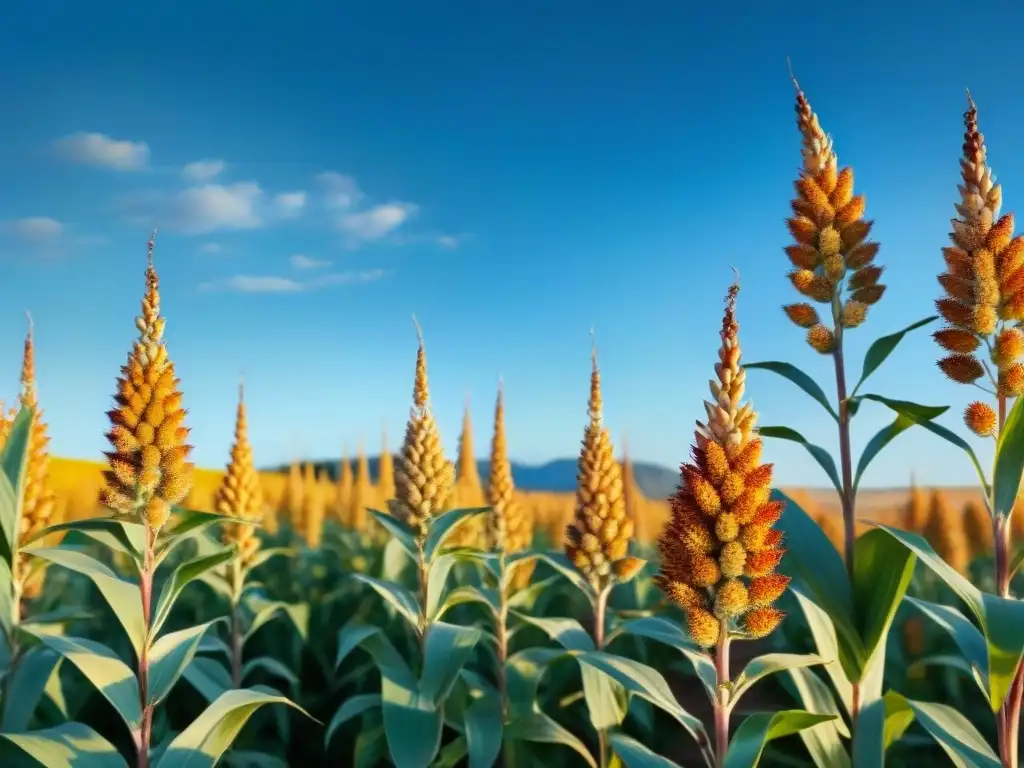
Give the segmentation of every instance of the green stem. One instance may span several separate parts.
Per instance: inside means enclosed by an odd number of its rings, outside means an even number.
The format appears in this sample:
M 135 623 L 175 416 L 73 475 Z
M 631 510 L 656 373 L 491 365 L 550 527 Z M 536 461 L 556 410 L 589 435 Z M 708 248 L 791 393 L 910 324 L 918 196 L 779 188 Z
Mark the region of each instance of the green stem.
M 144 635 L 139 660 L 138 678 L 142 719 L 136 742 L 137 750 L 137 768 L 148 768 L 152 729 L 153 707 L 149 700 L 149 677 L 150 665 L 149 656 L 152 639 L 150 635 L 153 582 L 155 567 L 154 551 L 156 534 L 148 525 L 145 532 L 147 538 L 143 566 L 140 573 L 140 589 L 144 630 Z
M 418 563 L 419 601 L 419 636 L 421 651 L 421 664 L 425 659 L 425 648 L 428 625 L 429 621 L 426 613 L 427 607 L 427 596 L 429 572 L 429 565 L 426 561 L 425 555 L 421 544 L 418 551 Z
M 244 573 L 237 559 L 231 563 L 231 570 L 230 574 L 231 584 L 230 631 L 231 669 L 232 689 L 241 689 L 244 639 L 240 611 L 241 594 L 244 583 Z
M 500 702 L 503 724 L 507 725 L 509 708 L 508 703 L 506 664 L 508 656 L 508 635 L 507 630 L 508 608 L 508 595 L 505 588 L 506 570 L 505 552 L 499 550 L 498 557 L 498 612 L 496 624 L 497 644 L 497 663 L 496 678 L 500 696 Z M 499 762 L 500 768 L 507 768 L 511 763 L 510 759 L 509 742 L 504 738 Z
M 730 716 L 731 704 L 726 684 L 730 682 L 730 640 L 727 621 L 721 621 L 718 641 L 715 654 L 716 684 L 716 693 L 714 703 L 715 745 L 715 762 L 716 768 L 724 768 L 729 744 Z
M 611 591 L 607 586 L 598 590 L 594 606 L 594 618 L 593 637 L 596 650 L 603 650 L 605 642 L 605 631 L 607 602 Z M 599 768 L 607 768 L 608 762 L 608 754 L 607 735 L 604 729 L 600 729 L 597 734 L 598 738 Z

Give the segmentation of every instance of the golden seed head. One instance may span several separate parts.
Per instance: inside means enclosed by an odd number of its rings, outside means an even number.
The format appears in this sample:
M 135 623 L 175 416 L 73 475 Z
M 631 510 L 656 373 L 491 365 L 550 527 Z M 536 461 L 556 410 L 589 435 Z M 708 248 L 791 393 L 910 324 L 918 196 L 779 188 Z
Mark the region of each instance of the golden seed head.
M 840 321 L 843 328 L 855 328 L 861 325 L 865 321 L 868 307 L 863 303 L 849 298 L 843 305 Z
M 414 531 L 419 543 L 425 542 L 431 518 L 448 510 L 454 492 L 455 466 L 445 458 L 439 430 L 429 407 L 426 361 L 422 336 L 419 334 L 413 403 L 398 463 L 395 469 L 395 498 L 389 502 L 390 513 L 407 523 Z
M 997 417 L 995 412 L 987 403 L 976 401 L 969 404 L 964 410 L 964 421 L 966 425 L 972 432 L 981 437 L 989 437 L 994 435 L 997 427 Z
M 630 541 L 634 532 L 634 523 L 627 517 L 620 464 L 616 461 L 610 434 L 603 424 L 600 378 L 596 348 L 592 352 L 590 394 L 588 404 L 589 422 L 585 430 L 578 465 L 577 485 L 573 519 L 566 529 L 565 549 L 568 557 L 598 592 L 614 583 L 616 562 L 627 556 Z
M 961 328 L 947 327 L 933 333 L 933 337 L 938 344 L 948 352 L 967 355 L 977 350 L 980 345 L 980 341 L 974 333 Z
M 998 388 L 999 394 L 1009 397 L 1017 397 L 1024 393 L 1024 364 L 1019 363 L 1015 363 L 999 371 L 998 380 Z
M 742 628 L 748 634 L 751 639 L 760 639 L 768 636 L 777 628 L 785 616 L 784 612 L 772 606 L 750 609 L 741 619 Z
M 983 504 L 976 499 L 971 499 L 966 502 L 963 508 L 962 516 L 965 538 L 970 549 L 972 558 L 986 554 L 993 549 L 993 532 L 992 519 Z
M 107 455 L 109 468 L 104 475 L 105 483 L 101 493 L 101 501 L 116 512 L 141 519 L 151 530 L 159 530 L 168 519 L 172 507 L 183 500 L 191 488 L 194 466 L 188 459 L 192 449 L 186 442 L 189 431 L 184 425 L 185 414 L 179 382 L 163 339 L 164 319 L 160 314 L 159 282 L 153 262 L 154 233 L 149 242 L 146 287 L 141 313 L 136 322 L 139 335 L 118 378 L 114 409 L 108 413 L 112 425 L 107 437 L 113 448 Z
M 379 459 L 377 484 L 378 488 L 378 496 L 384 500 L 385 504 L 394 498 L 395 492 L 394 467 L 394 459 L 388 448 L 386 430 L 382 430 L 382 436 L 381 451 Z
M 508 455 L 504 411 L 503 386 L 499 383 L 494 414 L 494 424 L 491 445 L 489 470 L 486 487 L 486 501 L 494 509 L 487 519 L 487 542 L 489 548 L 510 552 L 522 551 L 529 548 L 533 537 L 533 521 L 526 509 L 514 499 L 514 484 L 511 465 Z
M 354 483 L 351 463 L 348 458 L 347 446 L 342 453 L 342 457 L 339 463 L 335 509 L 336 514 L 340 522 L 346 525 L 352 526 L 351 511 L 351 505 Z
M 310 549 L 318 549 L 322 543 L 323 526 L 326 510 L 325 488 L 327 484 L 324 478 L 318 475 L 313 464 L 307 463 L 304 468 L 303 477 L 303 497 L 300 530 Z
M 737 629 L 753 636 L 767 625 L 762 621 L 747 628 L 744 620 L 749 611 L 765 609 L 781 596 L 789 580 L 773 573 L 784 551 L 780 532 L 772 527 L 783 512 L 783 503 L 770 500 L 772 466 L 761 462 L 763 444 L 754 431 L 757 416 L 750 404 L 743 404 L 745 372 L 740 363 L 741 354 L 734 308 L 739 284 L 734 284 L 728 293 L 723 321 L 716 380 L 710 383 L 714 402 L 706 402 L 707 424 L 698 422 L 692 462 L 682 465 L 680 487 L 670 501 L 672 514 L 660 537 L 661 569 L 655 584 L 686 612 L 691 637 L 703 646 L 713 645 L 722 631 Z
M 809 304 L 803 302 L 784 306 L 783 309 L 786 314 L 793 323 L 802 328 L 810 328 L 815 325 L 821 323 L 817 311 Z
M 818 324 L 808 330 L 807 339 L 807 343 L 816 351 L 822 354 L 830 354 L 834 351 L 836 342 L 835 336 L 832 330 L 822 324 Z
M 215 496 L 215 510 L 221 514 L 256 522 L 260 522 L 263 517 L 263 501 L 261 484 L 254 464 L 252 448 L 248 438 L 247 417 L 243 386 L 240 384 L 234 438 L 225 474 Z M 242 567 L 247 569 L 260 544 L 253 525 L 240 522 L 222 524 L 221 539 L 226 544 L 236 543 Z
M 984 370 L 980 362 L 974 356 L 962 354 L 952 354 L 938 361 L 938 367 L 951 380 L 959 383 L 968 384 L 972 383 L 978 379 L 984 374 Z
M 459 436 L 454 504 L 458 508 L 475 508 L 484 505 L 484 494 L 475 456 L 473 439 L 469 397 L 467 396 L 464 410 L 462 428 Z M 487 532 L 484 518 L 477 516 L 461 523 L 453 533 L 452 542 L 455 546 L 465 546 L 479 548 L 487 548 Z
M 357 449 L 355 476 L 352 484 L 349 521 L 352 528 L 358 531 L 366 531 L 368 524 L 367 506 L 370 500 L 371 484 L 368 460 L 363 445 L 362 439 L 360 439 Z
M 969 554 L 961 516 L 952 509 L 942 491 L 934 491 L 931 496 L 927 522 L 924 534 L 936 553 L 951 566 L 961 573 L 965 572 L 969 561 Z
M 993 361 L 1001 370 L 1019 361 L 1024 353 L 1024 333 L 1018 327 L 1004 327 L 996 337 Z
M 904 505 L 903 512 L 902 528 L 909 532 L 919 533 L 923 531 L 927 522 L 929 511 L 928 500 L 924 492 L 912 479 L 909 497 Z

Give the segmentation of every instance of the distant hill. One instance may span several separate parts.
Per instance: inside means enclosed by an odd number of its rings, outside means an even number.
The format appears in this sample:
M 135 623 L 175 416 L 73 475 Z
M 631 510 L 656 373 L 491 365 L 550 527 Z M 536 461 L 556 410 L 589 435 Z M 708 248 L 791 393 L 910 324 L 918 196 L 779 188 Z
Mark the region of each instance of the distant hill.
M 515 485 L 522 490 L 565 493 L 575 491 L 576 485 L 577 459 L 557 459 L 540 465 L 531 465 L 512 462 Z M 634 461 L 634 473 L 638 484 L 647 498 L 660 499 L 667 498 L 675 492 L 679 477 L 679 472 L 657 464 Z M 325 470 L 332 479 L 336 479 L 339 459 L 312 461 L 317 470 Z M 376 479 L 378 473 L 379 457 L 369 457 L 368 461 L 372 478 Z M 481 478 L 485 479 L 489 471 L 489 461 L 480 459 L 477 463 Z M 266 470 L 278 472 L 287 471 L 287 467 L 277 466 Z

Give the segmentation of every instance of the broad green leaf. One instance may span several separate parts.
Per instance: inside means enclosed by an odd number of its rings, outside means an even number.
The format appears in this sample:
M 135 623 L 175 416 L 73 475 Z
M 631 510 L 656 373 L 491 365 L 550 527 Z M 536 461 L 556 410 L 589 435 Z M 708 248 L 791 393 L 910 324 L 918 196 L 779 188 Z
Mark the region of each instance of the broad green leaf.
M 1014 555 L 1011 561 L 1010 567 L 1009 578 L 1012 580 L 1020 569 L 1024 561 L 1024 548 L 1020 548 Z
M 21 525 L 22 505 L 24 496 L 22 489 L 25 467 L 27 466 L 29 442 L 34 409 L 21 407 L 14 419 L 0 452 L 0 534 L 0 558 L 11 567 Z
M 535 710 L 541 680 L 555 662 L 570 657 L 564 650 L 546 647 L 531 647 L 515 653 L 508 658 L 505 665 L 506 685 L 508 700 L 509 717 L 514 720 L 531 717 Z
M 531 551 L 525 551 L 510 554 L 506 556 L 504 573 L 498 587 L 508 595 L 511 591 L 516 574 L 520 568 L 535 562 L 538 558 L 538 553 Z
M 497 592 L 492 588 L 463 585 L 455 588 L 447 593 L 443 602 L 435 615 L 435 620 L 441 619 L 446 612 L 457 605 L 468 603 L 479 603 L 489 608 L 492 613 L 496 614 L 498 609 L 497 604 Z
M 387 582 L 365 574 L 353 573 L 351 578 L 370 586 L 394 608 L 411 626 L 416 631 L 420 631 L 420 607 L 417 598 L 408 590 L 397 583 Z
M 226 691 L 204 710 L 188 727 L 174 738 L 156 764 L 155 768 L 212 768 L 231 745 L 249 718 L 261 707 L 270 704 L 285 704 L 309 716 L 303 709 L 286 698 L 251 689 Z
M 967 678 L 971 679 L 979 685 L 983 693 L 987 698 L 987 688 L 978 677 L 977 672 L 962 656 L 951 654 L 935 654 L 917 659 L 906 668 L 908 678 L 918 672 L 926 674 L 929 667 L 937 667 L 953 669 L 964 674 Z
M 164 623 L 168 618 L 176 600 L 186 586 L 204 574 L 230 561 L 235 555 L 234 545 L 220 549 L 212 554 L 196 557 L 177 566 L 161 590 L 156 606 L 151 628 L 151 636 L 157 636 Z
M 580 668 L 583 687 L 583 695 L 591 725 L 598 732 L 620 725 L 626 717 L 629 709 L 629 697 L 623 686 L 600 670 L 586 664 L 581 664 Z
M 936 423 L 932 420 L 918 420 L 917 424 L 925 429 L 964 451 L 972 462 L 985 496 L 990 495 L 990 489 L 984 470 L 972 448 L 965 440 L 947 428 Z M 915 404 L 890 399 L 882 396 L 871 394 L 864 394 L 859 399 L 877 401 L 898 413 L 915 419 L 919 418 L 917 411 L 905 409 L 906 405 L 914 406 Z M 918 408 L 929 408 L 926 406 L 918 406 Z
M 610 744 L 615 753 L 621 760 L 625 768 L 683 768 L 676 763 L 659 755 L 640 742 L 620 732 L 612 732 L 610 736 Z
M 759 713 L 751 714 L 742 721 L 732 736 L 724 763 L 724 768 L 753 768 L 759 764 L 766 745 L 773 740 L 798 733 L 803 730 L 834 719 L 835 715 L 814 714 L 799 710 L 786 710 L 773 713 Z
M 75 531 L 83 534 L 111 549 L 125 554 L 142 563 L 142 553 L 145 546 L 145 529 L 143 525 L 117 517 L 98 517 L 56 524 L 38 532 L 22 543 L 22 547 L 26 547 L 53 533 Z
M 993 475 L 993 490 L 994 512 L 997 517 L 1009 516 L 1012 511 L 1020 488 L 1022 473 L 1024 473 L 1024 405 L 1021 398 L 1017 397 L 998 434 Z
M 850 768 L 850 758 L 843 740 L 851 737 L 831 690 L 811 668 L 794 668 L 786 671 L 798 704 L 806 711 L 816 714 L 835 715 L 835 719 L 831 723 L 822 724 L 818 727 L 801 731 L 800 736 L 817 768 Z
M 90 727 L 78 722 L 67 722 L 50 728 L 29 732 L 0 734 L 0 739 L 5 739 L 11 744 L 46 768 L 127 768 L 127 764 L 116 748 Z M 6 765 L 11 756 L 4 757 L 5 749 L 0 749 L 0 762 Z
M 224 758 L 224 762 L 227 768 L 289 768 L 288 763 L 283 759 L 276 756 L 253 751 L 232 749 Z
M 855 396 L 860 387 L 873 372 L 879 368 L 902 340 L 906 334 L 935 321 L 939 316 L 931 316 L 918 321 L 895 333 L 878 338 L 874 341 L 866 352 L 861 375 L 850 396 Z
M 255 612 L 244 637 L 244 643 L 248 641 L 260 628 L 274 617 L 278 612 L 282 612 L 289 618 L 290 622 L 302 640 L 306 640 L 308 634 L 309 614 L 309 605 L 305 603 L 293 604 L 281 601 L 252 600 L 250 606 Z
M 449 575 L 457 562 L 457 558 L 451 554 L 445 553 L 433 559 L 428 568 L 425 612 L 428 622 L 438 617 L 438 612 L 442 603 Z
M 913 574 L 916 559 L 914 554 L 880 530 L 871 530 L 856 538 L 854 546 L 854 572 L 853 576 L 854 598 L 865 655 L 869 658 L 873 656 L 879 645 L 884 643 L 899 605 L 903 599 Z
M 150 702 L 155 705 L 161 702 L 170 692 L 196 654 L 203 636 L 209 627 L 224 619 L 216 619 L 212 621 L 182 630 L 165 634 L 156 641 L 150 650 L 149 695 Z
M 810 376 L 792 364 L 776 361 L 745 363 L 744 368 L 748 370 L 754 370 L 763 369 L 777 374 L 793 383 L 823 406 L 828 413 L 838 422 L 838 417 L 823 390 Z
M 809 597 L 803 593 L 801 586 L 791 587 L 791 593 L 804 616 L 819 655 L 826 660 L 838 659 L 840 655 L 838 640 L 834 624 L 828 614 Z M 848 715 L 851 711 L 853 693 L 852 682 L 841 664 L 832 663 L 825 666 L 825 671 L 834 684 L 840 700 Z
M 914 714 L 905 698 L 900 694 L 894 691 L 888 691 L 882 699 L 885 710 L 885 721 L 883 743 L 883 748 L 887 749 L 902 737 L 914 720 Z
M 685 630 L 678 624 L 662 617 L 645 617 L 626 621 L 607 636 L 607 646 L 620 634 L 627 634 L 652 639 L 667 645 L 677 650 L 692 664 L 695 673 L 701 681 L 709 696 L 714 699 L 717 686 L 717 676 L 714 664 L 709 655 L 693 642 Z
M 545 579 L 539 580 L 532 580 L 530 584 L 512 594 L 508 599 L 507 606 L 511 609 L 530 612 L 534 614 L 540 614 L 544 612 L 538 607 L 544 599 L 550 599 L 551 595 L 559 589 L 563 576 L 556 574 Z
M 424 549 L 424 557 L 427 563 L 432 563 L 456 528 L 475 516 L 493 511 L 491 507 L 453 509 L 431 519 Z
M 874 395 L 865 395 L 863 399 L 869 399 L 883 403 L 898 414 L 896 419 L 873 436 L 862 451 L 854 477 L 854 494 L 865 471 L 871 462 L 894 438 L 914 425 L 924 425 L 946 412 L 950 406 L 927 406 L 905 401 L 894 400 Z
M 835 631 L 839 661 L 849 680 L 858 680 L 867 657 L 860 635 L 854 623 L 855 614 L 853 592 L 843 559 L 815 521 L 795 502 L 779 490 L 772 489 L 771 499 L 785 501 L 785 509 L 776 527 L 784 534 L 787 548 L 779 570 L 793 578 L 792 590 L 801 589 L 827 616 Z M 819 654 L 828 660 L 828 654 L 819 647 Z
M 299 680 L 296 674 L 287 666 L 280 661 L 270 656 L 260 656 L 246 662 L 241 669 L 241 679 L 243 683 L 255 672 L 262 670 L 287 682 L 292 688 L 293 692 L 299 684 Z
M 595 649 L 592 637 L 575 619 L 560 617 L 549 618 L 533 616 L 515 611 L 509 611 L 511 615 L 544 631 L 549 638 L 571 651 L 591 651 Z
M 34 635 L 40 642 L 60 655 L 76 667 L 98 692 L 108 700 L 131 730 L 138 727 L 141 721 L 140 693 L 137 680 L 132 670 L 109 648 L 92 640 L 39 633 Z
M 0 722 L 0 733 L 11 733 L 27 731 L 32 716 L 49 680 L 61 657 L 51 650 L 43 646 L 27 648 L 20 656 L 14 668 L 7 670 L 7 675 L 3 680 L 3 696 L 0 700 L 2 707 L 2 722 Z
M 408 554 L 413 558 L 417 558 L 417 548 L 413 531 L 402 521 L 389 514 L 368 507 L 369 514 L 390 534 L 391 539 L 398 541 Z
M 503 730 L 501 703 L 496 695 L 482 695 L 475 699 L 466 710 L 464 716 L 465 735 L 470 768 L 491 768 L 496 762 L 502 750 Z
M 209 511 L 197 511 L 179 508 L 175 508 L 170 521 L 170 525 L 161 530 L 156 543 L 156 565 L 161 564 L 177 546 L 186 541 L 195 539 L 205 532 L 212 525 L 231 521 L 236 518 Z M 251 521 L 245 521 L 252 525 L 259 528 L 259 523 Z
M 578 655 L 577 659 L 581 665 L 588 665 L 607 675 L 622 686 L 629 693 L 643 698 L 673 717 L 684 727 L 699 744 L 705 744 L 708 738 L 704 728 L 700 721 L 684 710 L 678 703 L 661 673 L 649 666 L 627 658 L 600 651 L 589 651 Z
M 733 682 L 732 692 L 729 699 L 731 706 L 735 704 L 755 683 L 768 676 L 786 670 L 791 670 L 797 668 L 814 666 L 829 663 L 826 659 L 811 654 L 768 653 L 751 659 Z
M 0 558 L 0 630 L 7 645 L 10 646 L 15 634 L 14 625 L 13 583 L 11 569 L 6 560 Z M 4 476 L 0 472 L 0 486 L 7 482 Z M 0 643 L 0 654 L 4 649 L 4 643 Z M 0 488 L 0 495 L 2 495 L 2 488 Z M 0 506 L 4 502 L 0 500 Z M 4 545 L 0 544 L 0 549 Z
M 802 434 L 791 428 L 784 426 L 763 426 L 758 428 L 759 434 L 764 437 L 787 440 L 802 445 L 826 473 L 837 492 L 842 493 L 842 484 L 834 461 L 830 453 L 825 449 L 808 441 Z
M 959 768 L 1000 768 L 1001 762 L 986 740 L 960 712 L 948 705 L 931 702 L 925 702 L 906 699 L 906 703 L 913 712 L 916 720 L 935 740 L 955 765 Z
M 140 653 L 146 634 L 142 611 L 141 596 L 138 586 L 119 577 L 107 566 L 85 553 L 68 547 L 32 549 L 32 555 L 61 566 L 85 576 L 95 585 L 123 627 L 138 657 Z
M 985 639 L 980 630 L 955 608 L 915 598 L 907 598 L 908 603 L 921 612 L 951 637 L 962 654 L 968 669 L 969 676 L 973 678 L 987 698 L 989 690 L 988 667 L 988 651 Z
M 575 586 L 591 599 L 593 599 L 593 591 L 589 584 L 576 568 L 570 563 L 564 552 L 557 551 L 553 552 L 544 552 L 536 554 L 537 559 L 547 564 L 565 577 Z
M 505 737 L 510 741 L 520 741 L 564 745 L 576 752 L 586 763 L 591 768 L 598 768 L 597 764 L 584 743 L 573 734 L 544 713 L 537 711 L 512 721 L 505 729 Z
M 993 712 L 997 712 L 1005 700 L 1023 652 L 1020 627 L 1024 625 L 1024 602 L 983 593 L 937 555 L 928 543 L 921 536 L 888 526 L 871 523 L 886 532 L 918 556 L 921 562 L 940 578 L 963 600 L 974 616 L 980 626 L 987 645 L 989 680 L 989 703 Z
M 271 559 L 279 556 L 290 557 L 295 555 L 296 551 L 289 547 L 277 547 L 273 548 L 260 548 L 248 563 L 249 572 L 253 571 Z
M 232 688 L 231 675 L 222 663 L 214 659 L 200 656 L 196 656 L 184 670 L 183 677 L 190 684 L 203 696 L 208 703 L 212 703 L 224 692 Z
M 477 628 L 461 626 L 437 621 L 431 623 L 428 627 L 424 644 L 424 655 L 423 670 L 419 684 L 420 694 L 436 707 L 440 708 L 458 677 L 461 669 L 468 660 L 481 637 L 481 631 Z
M 381 695 L 376 694 L 363 694 L 352 696 L 346 699 L 334 714 L 325 733 L 324 742 L 325 749 L 328 747 L 337 729 L 350 720 L 361 715 L 368 710 L 381 707 Z

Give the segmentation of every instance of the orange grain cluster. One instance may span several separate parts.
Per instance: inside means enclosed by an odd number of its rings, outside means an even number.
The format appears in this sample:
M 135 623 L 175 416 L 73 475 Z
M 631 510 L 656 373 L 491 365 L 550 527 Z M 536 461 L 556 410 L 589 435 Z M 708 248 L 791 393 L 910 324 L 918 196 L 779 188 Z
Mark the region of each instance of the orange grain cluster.
M 869 307 L 881 299 L 886 287 L 879 282 L 884 268 L 873 263 L 880 245 L 867 240 L 874 222 L 864 219 L 865 197 L 853 194 L 854 175 L 850 166 L 839 170 L 831 139 L 824 132 L 804 93 L 795 80 L 797 124 L 802 137 L 802 168 L 795 184 L 796 196 L 791 202 L 794 215 L 786 221 L 795 243 L 785 248 L 793 267 L 788 277 L 798 292 L 813 303 L 830 305 L 831 324 L 823 322 L 812 303 L 804 302 L 783 306 L 784 312 L 796 325 L 807 330 L 806 340 L 811 347 L 822 354 L 834 352 L 843 329 L 856 327 L 863 323 Z M 849 297 L 843 302 L 844 288 Z
M 978 127 L 976 107 L 968 92 L 968 110 L 964 114 L 965 133 L 962 147 L 960 201 L 954 206 L 959 217 L 952 219 L 951 246 L 942 249 L 947 270 L 937 278 L 944 292 L 935 307 L 948 324 L 932 335 L 946 354 L 937 365 L 948 378 L 958 383 L 973 384 L 986 376 L 1001 399 L 1015 398 L 1024 391 L 1024 333 L 1015 325 L 1024 319 L 1024 236 L 1013 237 L 1014 219 L 1012 212 L 999 216 L 1002 199 L 1000 185 L 996 183 L 987 162 L 984 138 Z M 997 414 L 988 403 L 977 401 L 968 405 L 964 413 L 964 422 L 972 432 L 982 437 L 994 436 L 998 428 Z
M 692 463 L 682 465 L 679 490 L 671 500 L 672 515 L 659 540 L 662 565 L 655 583 L 685 612 L 689 633 L 695 642 L 704 647 L 714 646 L 725 633 L 737 629 L 749 638 L 764 638 L 778 626 L 785 614 L 772 604 L 782 595 L 791 579 L 774 572 L 784 552 L 781 532 L 773 527 L 783 511 L 784 503 L 770 500 L 772 465 L 761 463 L 762 442 L 755 434 L 756 415 L 750 403 L 742 404 L 746 372 L 740 365 L 741 351 L 734 311 L 739 285 L 734 283 L 728 294 L 722 329 L 716 381 L 711 381 L 712 402 L 705 402 L 708 424 L 697 423 Z
M 114 450 L 106 453 L 109 468 L 104 474 L 105 484 L 101 494 L 102 503 L 119 513 L 139 518 L 153 531 L 159 530 L 168 519 L 173 506 L 185 498 L 192 483 L 194 465 L 187 460 L 193 448 L 185 443 L 190 431 L 183 425 L 186 413 L 182 406 L 182 396 L 173 363 L 169 358 L 163 335 L 165 320 L 160 314 L 159 280 L 153 264 L 154 240 L 151 236 L 148 246 L 146 285 L 141 314 L 136 321 L 139 335 L 117 381 L 116 407 L 107 414 L 112 426 L 106 436 Z
M 247 433 L 247 417 L 243 388 L 240 384 L 234 440 L 230 453 L 230 459 L 215 498 L 215 508 L 220 514 L 260 523 L 263 517 L 263 496 L 259 476 L 255 468 L 252 449 Z M 243 522 L 223 523 L 221 535 L 224 544 L 236 544 L 240 565 L 247 570 L 260 545 L 260 540 L 255 534 L 254 525 Z
M 494 510 L 488 517 L 486 529 L 488 548 L 513 553 L 529 548 L 533 535 L 533 520 L 524 507 L 514 496 L 515 491 L 511 465 L 508 455 L 504 413 L 503 388 L 499 385 L 494 415 L 494 427 L 491 444 L 489 472 L 486 487 L 486 501 Z

